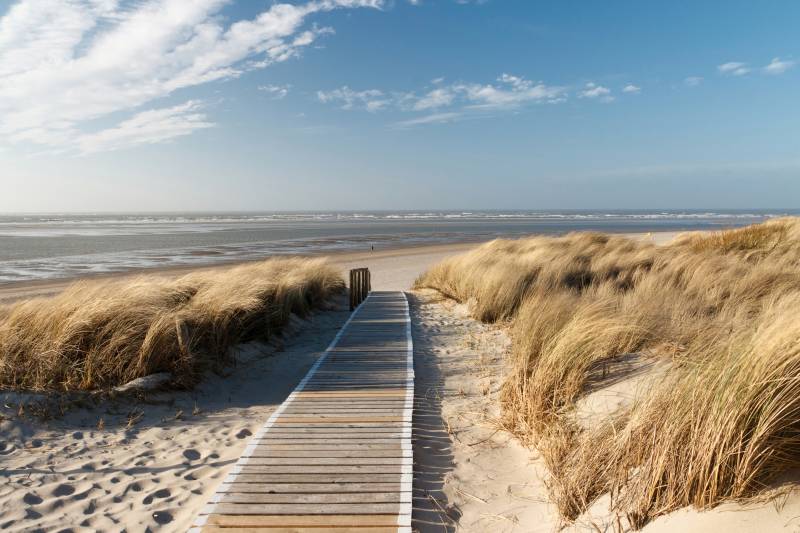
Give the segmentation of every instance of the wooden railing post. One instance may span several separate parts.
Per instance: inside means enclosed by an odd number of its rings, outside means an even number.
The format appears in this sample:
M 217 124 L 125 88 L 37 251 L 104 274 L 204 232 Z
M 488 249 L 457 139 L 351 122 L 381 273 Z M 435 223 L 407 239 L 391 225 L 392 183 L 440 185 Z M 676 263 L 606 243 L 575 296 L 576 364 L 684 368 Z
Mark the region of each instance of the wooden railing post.
M 371 274 L 367 268 L 350 269 L 350 311 L 354 310 L 368 295 L 371 290 Z

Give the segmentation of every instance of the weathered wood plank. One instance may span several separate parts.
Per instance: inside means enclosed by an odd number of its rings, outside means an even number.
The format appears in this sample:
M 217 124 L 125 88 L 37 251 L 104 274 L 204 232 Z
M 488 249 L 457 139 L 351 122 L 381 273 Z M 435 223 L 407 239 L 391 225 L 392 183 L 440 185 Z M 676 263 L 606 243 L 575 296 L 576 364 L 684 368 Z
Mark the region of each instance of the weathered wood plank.
M 248 515 L 301 515 L 305 514 L 312 515 L 366 514 L 400 514 L 400 503 L 372 503 L 338 504 L 256 504 L 218 503 L 215 507 L 214 514 Z
M 321 466 L 345 467 L 346 466 L 385 466 L 390 467 L 405 464 L 404 457 L 260 457 L 252 456 L 244 468 L 249 472 L 251 467 L 256 466 L 274 466 L 278 467 L 295 466 L 306 468 L 313 470 Z
M 325 415 L 312 415 L 308 416 L 296 415 L 291 416 L 281 416 L 275 422 L 275 424 L 290 424 L 294 423 L 307 424 L 325 424 L 356 423 L 403 422 L 403 416 L 371 416 L 347 415 L 343 416 Z
M 311 447 L 303 445 L 291 448 L 285 447 L 277 448 L 273 446 L 260 446 L 251 454 L 251 458 L 266 457 L 275 458 L 306 457 L 317 458 L 321 457 L 332 458 L 372 458 L 391 457 L 395 458 L 410 457 L 410 450 L 403 450 L 399 445 L 389 448 L 382 448 L 378 449 L 361 447 L 353 448 L 346 445 L 331 446 L 331 445 Z
M 377 504 L 381 503 L 388 504 L 396 504 L 411 502 L 411 493 L 389 492 L 347 493 L 314 493 L 292 494 L 268 493 L 242 493 L 226 492 L 220 496 L 220 503 L 253 504 L 291 504 L 292 506 L 300 504 Z
M 394 474 L 396 475 L 402 472 L 401 465 L 287 465 L 257 465 L 248 463 L 242 467 L 242 473 L 247 474 L 277 474 L 281 473 L 286 474 Z
M 235 477 L 234 483 L 353 483 L 397 483 L 399 478 L 396 472 L 386 474 L 370 473 L 365 473 L 343 474 L 339 473 L 323 474 L 316 473 L 288 474 L 283 474 L 272 472 L 261 472 L 252 474 L 243 472 Z
M 392 483 L 277 483 L 236 483 L 224 484 L 220 487 L 227 493 L 272 493 L 297 494 L 310 493 L 314 494 L 337 493 L 355 493 L 386 492 L 399 493 L 408 491 L 398 482 Z
M 262 526 L 235 526 L 231 527 L 227 526 L 206 526 L 202 528 L 202 533 L 321 533 L 322 530 L 318 527 L 301 527 L 293 526 L 285 527 L 279 526 L 266 528 Z M 325 526 L 324 531 L 334 533 L 397 533 L 399 528 L 395 526 L 377 527 L 367 526 L 369 527 Z
M 252 516 L 220 515 L 213 514 L 208 516 L 206 523 L 211 526 L 233 527 L 237 526 L 244 527 L 314 527 L 318 528 L 322 526 L 339 527 L 369 527 L 390 526 L 397 527 L 397 516 L 393 514 L 351 515 L 346 514 L 328 515 L 323 517 L 311 515 Z

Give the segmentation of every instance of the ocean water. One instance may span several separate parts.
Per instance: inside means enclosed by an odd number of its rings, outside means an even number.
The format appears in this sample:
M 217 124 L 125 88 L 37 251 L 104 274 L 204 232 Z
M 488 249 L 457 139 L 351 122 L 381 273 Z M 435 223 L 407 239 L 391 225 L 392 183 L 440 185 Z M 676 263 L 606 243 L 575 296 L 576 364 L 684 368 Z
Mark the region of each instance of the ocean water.
M 496 237 L 519 237 L 532 234 L 562 234 L 570 231 L 639 232 L 729 228 L 758 222 L 771 217 L 798 214 L 790 211 L 422 211 L 375 212 L 348 212 L 93 214 L 34 214 L 0 215 L 0 283 L 68 277 L 154 267 L 203 264 L 260 258 L 273 255 L 320 254 L 348 251 L 368 251 L 372 245 L 376 250 L 403 246 L 478 241 Z

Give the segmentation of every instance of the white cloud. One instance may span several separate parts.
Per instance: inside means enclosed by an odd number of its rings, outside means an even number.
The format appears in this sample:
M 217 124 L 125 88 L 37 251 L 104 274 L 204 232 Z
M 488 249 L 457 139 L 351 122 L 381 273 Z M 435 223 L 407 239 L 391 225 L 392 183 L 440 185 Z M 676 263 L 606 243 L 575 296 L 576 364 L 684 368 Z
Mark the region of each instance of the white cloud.
M 393 125 L 396 127 L 401 128 L 405 128 L 422 125 L 431 124 L 436 124 L 452 122 L 456 120 L 462 116 L 462 113 L 456 112 L 445 112 L 443 113 L 436 113 L 398 122 Z
M 776 56 L 768 65 L 763 68 L 764 72 L 775 75 L 784 73 L 791 68 L 795 66 L 796 62 L 789 60 L 782 60 Z
M 637 94 L 641 92 L 641 88 L 640 87 L 633 84 L 627 84 L 622 90 L 623 93 L 633 94 Z
M 689 87 L 695 87 L 699 85 L 703 82 L 703 77 L 693 76 L 692 76 L 685 78 L 683 81 L 684 85 L 688 86 Z
M 266 93 L 270 95 L 272 99 L 277 100 L 283 99 L 288 95 L 291 85 L 287 84 L 285 85 L 266 85 L 258 86 L 258 90 Z
M 251 19 L 225 24 L 218 13 L 229 0 L 141 0 L 124 4 L 117 0 L 19 0 L 0 19 L 0 138 L 12 142 L 24 141 L 60 147 L 74 145 L 74 139 L 84 135 L 89 122 L 119 113 L 130 113 L 182 89 L 213 81 L 234 78 L 248 71 L 292 58 L 321 35 L 330 33 L 330 28 L 302 27 L 311 14 L 338 8 L 382 7 L 384 0 L 316 0 L 301 4 L 274 4 Z M 123 119 L 118 126 L 107 131 L 131 130 L 132 125 Z M 143 117 L 143 110 L 130 120 Z
M 428 110 L 450 105 L 452 103 L 456 96 L 455 92 L 449 88 L 438 88 L 433 90 L 432 90 L 415 102 L 413 108 L 416 110 Z
M 215 124 L 208 122 L 204 113 L 198 112 L 202 105 L 199 101 L 189 101 L 183 104 L 168 108 L 144 111 L 122 122 L 118 126 L 78 137 L 76 143 L 82 153 L 87 154 L 104 151 L 116 150 L 144 144 L 153 144 L 177 137 L 188 135 L 197 130 L 211 127 Z
M 613 101 L 614 98 L 611 94 L 611 90 L 603 86 L 590 82 L 585 85 L 585 88 L 578 94 L 579 98 L 598 99 L 607 102 Z
M 464 111 L 478 112 L 514 110 L 526 104 L 547 103 L 559 103 L 565 101 L 567 94 L 565 89 L 503 73 L 494 84 L 462 83 L 443 85 L 443 79 L 434 80 L 435 87 L 420 95 L 414 92 L 393 92 L 389 93 L 376 89 L 356 91 L 346 86 L 329 91 L 317 91 L 317 98 L 324 103 L 334 103 L 346 110 L 354 110 L 381 111 L 391 109 L 407 112 L 439 110 L 443 108 L 457 108 L 460 114 Z M 422 119 L 413 119 L 412 124 L 430 123 Z M 447 116 L 446 113 L 439 112 L 429 116 Z
M 725 74 L 737 76 L 741 76 L 746 74 L 750 72 L 750 68 L 745 63 L 739 62 L 728 62 L 717 66 L 717 68 L 720 73 Z
M 342 109 L 347 110 L 359 109 L 371 112 L 377 112 L 389 106 L 392 102 L 382 91 L 374 89 L 359 91 L 355 91 L 344 85 L 343 87 L 329 91 L 318 91 L 317 96 L 320 102 L 327 103 L 338 103 Z
M 502 74 L 498 79 L 499 84 L 462 84 L 453 86 L 454 90 L 464 93 L 472 108 L 501 109 L 509 109 L 516 108 L 526 103 L 555 103 L 564 101 L 567 93 L 563 87 L 549 86 L 541 82 L 535 83 L 529 80 L 509 74 Z

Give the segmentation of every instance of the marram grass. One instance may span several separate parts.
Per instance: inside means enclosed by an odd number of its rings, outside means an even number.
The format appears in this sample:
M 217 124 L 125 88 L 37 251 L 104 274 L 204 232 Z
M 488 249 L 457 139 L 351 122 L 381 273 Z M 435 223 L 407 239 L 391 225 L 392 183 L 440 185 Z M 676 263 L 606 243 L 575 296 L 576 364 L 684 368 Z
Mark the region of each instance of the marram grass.
M 690 505 L 705 509 L 727 499 L 753 497 L 788 469 L 800 466 L 800 220 L 789 217 L 730 231 L 682 235 L 664 247 L 611 235 L 578 233 L 556 238 L 539 237 L 516 240 L 497 240 L 434 266 L 416 281 L 417 288 L 433 288 L 456 300 L 469 303 L 476 317 L 485 321 L 507 321 L 512 330 L 513 352 L 502 396 L 505 425 L 540 451 L 552 475 L 548 485 L 564 519 L 575 519 L 603 494 L 611 493 L 612 509 L 637 528 L 656 516 Z M 666 375 L 627 408 L 595 426 L 583 428 L 574 420 L 575 405 L 615 357 L 642 352 L 668 361 Z
M 24 301 L 0 308 L 0 387 L 23 390 L 85 390 L 109 388 L 155 372 L 170 372 L 177 385 L 192 386 L 207 369 L 217 369 L 230 362 L 230 348 L 243 340 L 266 337 L 279 333 L 292 313 L 304 315 L 344 288 L 343 281 L 335 268 L 319 259 L 276 259 L 215 271 L 195 272 L 176 279 L 142 276 L 129 280 L 99 282 L 83 281 L 71 285 L 62 293 L 52 298 Z

